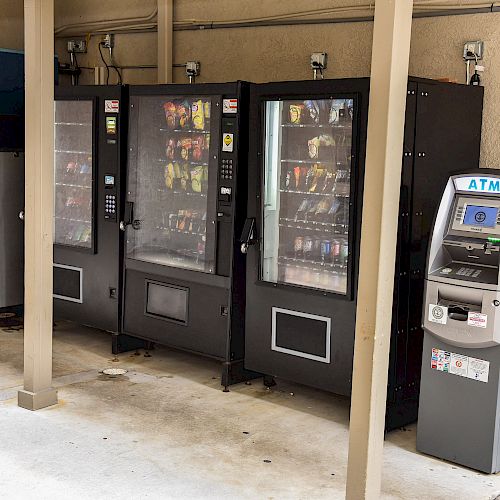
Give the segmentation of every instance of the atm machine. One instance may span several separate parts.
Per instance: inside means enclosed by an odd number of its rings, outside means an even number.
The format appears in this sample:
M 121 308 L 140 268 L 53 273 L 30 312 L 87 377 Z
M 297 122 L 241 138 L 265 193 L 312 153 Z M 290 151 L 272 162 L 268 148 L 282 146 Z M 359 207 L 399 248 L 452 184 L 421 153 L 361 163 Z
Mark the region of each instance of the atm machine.
M 500 172 L 493 170 L 482 170 L 476 173 L 452 176 L 447 183 L 436 217 L 428 256 L 423 317 L 424 337 L 417 445 L 419 451 L 488 473 L 500 472 L 499 397 L 500 347 Z

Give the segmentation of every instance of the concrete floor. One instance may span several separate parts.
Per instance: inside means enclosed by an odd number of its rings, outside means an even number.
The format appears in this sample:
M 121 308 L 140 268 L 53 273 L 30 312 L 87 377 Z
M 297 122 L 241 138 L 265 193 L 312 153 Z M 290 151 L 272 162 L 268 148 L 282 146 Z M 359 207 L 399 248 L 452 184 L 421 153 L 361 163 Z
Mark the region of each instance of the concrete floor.
M 56 327 L 54 337 L 54 384 L 59 390 L 59 405 L 35 412 L 17 408 L 15 396 L 22 381 L 22 332 L 0 330 L 0 498 L 5 499 L 164 499 L 168 498 L 289 499 L 340 499 L 344 497 L 347 455 L 349 409 L 347 400 L 301 386 L 280 382 L 271 390 L 265 390 L 260 380 L 236 386 L 228 393 L 222 393 L 219 383 L 219 367 L 216 362 L 158 348 L 148 357 L 123 354 L 116 363 L 111 360 L 109 335 L 62 322 Z M 415 451 L 415 425 L 404 430 L 391 432 L 386 440 L 384 456 L 383 499 L 494 499 L 500 494 L 500 475 L 490 476 L 421 455 Z M 126 375 L 113 379 L 98 372 L 106 367 L 122 367 L 128 370 Z

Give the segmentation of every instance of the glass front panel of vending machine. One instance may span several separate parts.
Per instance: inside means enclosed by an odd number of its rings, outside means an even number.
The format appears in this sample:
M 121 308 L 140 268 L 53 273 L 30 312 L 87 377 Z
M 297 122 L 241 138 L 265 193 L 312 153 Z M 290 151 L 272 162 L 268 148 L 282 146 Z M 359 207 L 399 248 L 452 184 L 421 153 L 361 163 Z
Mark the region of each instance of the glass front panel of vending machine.
M 89 249 L 93 248 L 93 112 L 93 100 L 56 100 L 55 105 L 55 165 L 54 180 L 55 184 L 54 195 L 54 243 L 69 246 Z
M 212 98 L 199 96 L 194 97 L 166 96 L 131 96 L 131 105 L 128 186 L 128 201 L 133 203 L 133 213 L 134 223 L 127 229 L 127 257 L 140 261 L 210 273 L 214 273 L 215 224 L 207 223 L 207 213 L 215 206 L 216 186 L 216 177 L 209 167 L 212 155 L 211 125 Z M 210 222 L 215 218 L 209 213 Z
M 266 101 L 265 106 L 265 130 L 263 236 L 261 251 L 261 279 L 268 282 L 302 286 L 342 294 L 347 294 L 349 247 L 349 211 L 354 103 L 352 99 L 317 99 L 308 100 Z

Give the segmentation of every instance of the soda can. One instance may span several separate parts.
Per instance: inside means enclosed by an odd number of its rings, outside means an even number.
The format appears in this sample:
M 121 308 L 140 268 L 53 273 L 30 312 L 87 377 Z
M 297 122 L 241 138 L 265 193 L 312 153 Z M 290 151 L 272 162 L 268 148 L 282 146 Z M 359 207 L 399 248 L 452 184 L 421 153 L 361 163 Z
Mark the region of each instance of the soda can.
M 339 263 L 340 257 L 340 241 L 338 240 L 333 240 L 331 243 L 331 261 L 334 263 Z
M 294 241 L 294 249 L 295 257 L 297 258 L 301 258 L 303 254 L 304 246 L 304 238 L 301 236 L 297 236 Z
M 310 259 L 312 258 L 313 250 L 313 239 L 308 236 L 304 238 L 303 243 L 303 249 L 304 259 Z
M 330 260 L 331 248 L 331 244 L 330 240 L 322 240 L 320 244 L 321 259 L 323 262 L 327 262 Z

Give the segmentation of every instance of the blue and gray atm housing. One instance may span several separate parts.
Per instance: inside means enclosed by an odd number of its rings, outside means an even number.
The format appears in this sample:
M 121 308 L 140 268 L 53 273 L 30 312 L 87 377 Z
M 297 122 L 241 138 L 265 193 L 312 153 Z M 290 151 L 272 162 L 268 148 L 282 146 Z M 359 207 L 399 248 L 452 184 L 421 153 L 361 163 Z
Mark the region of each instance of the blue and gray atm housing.
M 484 170 L 479 173 L 453 176 L 449 179 L 437 213 L 429 251 L 423 317 L 424 339 L 417 447 L 420 451 L 489 473 L 500 471 L 499 415 L 500 330 L 500 172 Z

